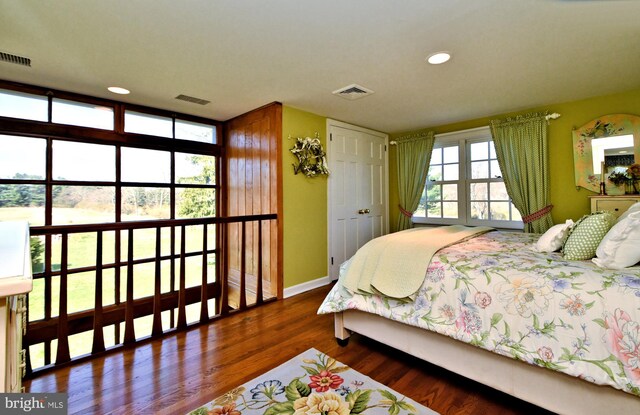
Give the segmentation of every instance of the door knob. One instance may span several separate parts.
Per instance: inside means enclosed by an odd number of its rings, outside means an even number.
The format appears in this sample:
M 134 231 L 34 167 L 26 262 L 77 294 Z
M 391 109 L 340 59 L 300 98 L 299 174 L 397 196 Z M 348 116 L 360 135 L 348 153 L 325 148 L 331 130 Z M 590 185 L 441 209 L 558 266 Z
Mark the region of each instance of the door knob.
M 358 214 L 366 214 L 370 213 L 370 209 L 360 209 L 358 212 Z

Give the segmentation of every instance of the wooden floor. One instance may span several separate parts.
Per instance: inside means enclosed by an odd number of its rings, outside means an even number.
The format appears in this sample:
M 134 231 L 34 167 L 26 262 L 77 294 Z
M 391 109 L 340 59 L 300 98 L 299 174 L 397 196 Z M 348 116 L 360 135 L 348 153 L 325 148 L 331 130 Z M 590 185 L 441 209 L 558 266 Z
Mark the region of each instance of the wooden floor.
M 213 324 L 196 328 L 155 341 L 41 375 L 25 382 L 26 392 L 67 392 L 69 396 L 69 414 L 184 414 L 312 347 L 325 353 L 380 382 L 442 414 L 550 414 L 548 412 L 357 335 L 352 336 L 347 348 L 338 346 L 333 335 L 332 315 L 316 315 L 316 311 L 329 288 L 325 287 L 225 318 Z

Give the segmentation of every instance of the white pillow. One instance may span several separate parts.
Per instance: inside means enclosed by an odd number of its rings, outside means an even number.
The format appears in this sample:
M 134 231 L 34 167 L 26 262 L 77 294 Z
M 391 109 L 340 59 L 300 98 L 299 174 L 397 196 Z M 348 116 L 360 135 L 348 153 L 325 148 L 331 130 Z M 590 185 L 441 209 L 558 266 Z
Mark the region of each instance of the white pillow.
M 569 231 L 574 224 L 573 220 L 569 219 L 563 224 L 557 224 L 548 229 L 538 240 L 533 246 L 533 250 L 540 252 L 553 252 L 557 251 L 562 247 L 569 232 Z
M 636 212 L 640 211 L 640 202 L 638 202 L 630 206 L 625 212 L 621 214 L 617 220 L 617 222 L 621 222 L 624 219 L 629 215 L 634 212 Z
M 605 236 L 599 245 L 596 252 L 596 257 L 591 260 L 599 267 L 613 269 L 620 269 L 632 266 L 640 262 L 640 210 L 629 213 L 625 218 L 614 225 Z

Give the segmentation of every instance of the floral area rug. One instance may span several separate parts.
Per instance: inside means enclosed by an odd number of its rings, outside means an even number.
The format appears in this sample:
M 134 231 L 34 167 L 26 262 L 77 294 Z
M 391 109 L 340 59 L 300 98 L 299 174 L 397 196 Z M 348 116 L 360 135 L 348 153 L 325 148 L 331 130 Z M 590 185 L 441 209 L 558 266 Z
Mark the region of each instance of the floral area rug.
M 249 414 L 278 415 L 340 415 L 357 414 L 372 415 L 376 414 L 407 415 L 437 415 L 437 413 L 354 370 L 332 358 L 314 349 L 310 349 L 272 370 L 232 390 L 205 405 L 190 412 L 189 415 L 245 415 Z

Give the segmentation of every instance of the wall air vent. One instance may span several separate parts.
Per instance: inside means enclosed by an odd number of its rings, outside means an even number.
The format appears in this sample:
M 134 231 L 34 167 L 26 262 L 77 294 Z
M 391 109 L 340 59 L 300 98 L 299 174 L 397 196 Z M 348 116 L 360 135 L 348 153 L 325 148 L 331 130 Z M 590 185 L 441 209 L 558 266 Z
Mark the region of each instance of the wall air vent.
M 355 100 L 369 95 L 374 93 L 374 91 L 356 84 L 352 84 L 332 92 L 333 94 L 349 100 Z
M 5 62 L 10 63 L 31 67 L 31 59 L 26 57 L 16 55 L 0 51 L 0 62 Z
M 200 105 L 206 105 L 210 103 L 211 101 L 206 100 L 181 94 L 174 98 L 180 100 L 182 100 L 187 102 L 194 103 Z

